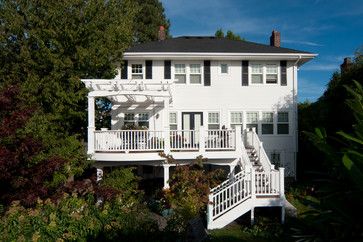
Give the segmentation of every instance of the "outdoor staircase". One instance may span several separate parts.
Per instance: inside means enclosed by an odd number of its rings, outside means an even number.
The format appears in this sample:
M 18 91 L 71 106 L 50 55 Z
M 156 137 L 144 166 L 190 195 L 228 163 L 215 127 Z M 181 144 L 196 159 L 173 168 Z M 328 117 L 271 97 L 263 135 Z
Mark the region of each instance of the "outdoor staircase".
M 254 209 L 257 207 L 281 207 L 281 221 L 284 222 L 286 200 L 284 194 L 284 168 L 275 169 L 271 164 L 267 156 L 262 144 L 254 130 L 244 132 L 244 140 L 242 150 L 241 158 L 243 166 L 242 171 L 229 177 L 227 180 L 210 190 L 209 198 L 209 202 L 207 210 L 207 229 L 214 229 L 222 228 L 248 212 L 251 212 L 251 221 L 253 224 L 254 218 Z

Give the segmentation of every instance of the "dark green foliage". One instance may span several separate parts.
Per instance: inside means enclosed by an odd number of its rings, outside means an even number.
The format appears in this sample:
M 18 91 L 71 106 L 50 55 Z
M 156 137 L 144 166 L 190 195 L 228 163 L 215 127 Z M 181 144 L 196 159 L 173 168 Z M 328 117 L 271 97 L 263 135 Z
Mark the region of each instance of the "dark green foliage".
M 158 40 L 158 31 L 160 26 L 164 26 L 167 38 L 169 36 L 169 32 L 170 24 L 169 20 L 166 18 L 162 4 L 159 0 L 136 0 L 139 10 L 136 16 L 136 19 L 134 23 L 133 36 L 133 41 L 136 43 L 142 43 L 150 41 Z
M 363 206 L 363 198 L 362 194 L 363 186 L 363 89 L 360 83 L 354 81 L 355 88 L 344 85 L 348 98 L 345 102 L 349 108 L 354 119 L 351 133 L 340 131 L 333 135 L 327 134 L 324 130 L 316 129 L 314 133 L 306 133 L 312 142 L 324 155 L 328 172 L 323 176 L 321 174 L 315 184 L 318 186 L 317 195 L 320 202 L 310 202 L 310 206 L 315 209 L 305 214 L 305 216 L 294 229 L 294 236 L 305 239 L 314 239 L 317 241 L 359 241 L 363 240 L 363 226 L 362 219 L 363 213 L 360 208 Z
M 334 136 L 336 132 L 341 131 L 347 132 L 349 133 L 353 131 L 353 124 L 355 121 L 353 113 L 346 102 L 350 95 L 346 90 L 344 86 L 347 86 L 351 88 L 355 86 L 353 80 L 356 80 L 358 83 L 363 84 L 363 61 L 361 52 L 357 52 L 355 60 L 350 68 L 342 73 L 334 73 L 323 96 L 319 98 L 317 102 L 311 104 L 307 103 L 299 104 L 299 152 L 298 156 L 299 174 L 298 174 L 300 178 L 307 177 L 306 171 L 311 171 L 313 167 L 314 170 L 319 172 L 326 171 L 329 165 L 326 166 L 324 162 L 324 156 L 313 146 L 309 140 L 303 133 L 303 131 L 314 132 L 314 128 L 324 128 L 328 136 Z M 329 139 L 327 142 L 335 149 L 342 145 L 334 139 Z
M 228 30 L 226 34 L 224 32 L 221 28 L 219 29 L 215 32 L 215 37 L 220 38 L 226 38 L 232 40 L 236 40 L 243 41 L 246 39 L 242 38 L 241 37 L 241 36 L 232 32 L 231 30 Z
M 52 121 L 61 132 L 72 134 L 81 132 L 85 130 L 86 111 L 86 90 L 79 78 L 110 78 L 114 76 L 115 65 L 121 60 L 122 54 L 132 41 L 132 32 L 133 18 L 135 14 L 134 5 L 131 1 L 103 1 L 99 0 L 93 1 L 74 0 L 70 1 L 32 1 L 18 0 L 16 1 L 4 1 L 0 6 L 0 18 L 2 23 L 0 27 L 1 36 L 0 43 L 0 83 L 17 83 L 22 85 L 23 96 L 43 113 L 51 116 Z

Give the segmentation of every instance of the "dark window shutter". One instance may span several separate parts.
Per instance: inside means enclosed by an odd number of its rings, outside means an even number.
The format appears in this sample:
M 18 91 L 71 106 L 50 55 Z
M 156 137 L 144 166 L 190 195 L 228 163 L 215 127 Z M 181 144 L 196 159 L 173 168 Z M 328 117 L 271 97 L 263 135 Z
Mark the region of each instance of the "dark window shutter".
M 248 68 L 249 62 L 247 61 L 242 61 L 242 86 L 247 86 L 249 85 L 248 78 L 249 74 L 248 76 Z
M 146 67 L 146 79 L 152 79 L 152 60 L 147 60 L 145 61 Z
M 121 66 L 121 79 L 128 79 L 128 61 L 126 60 L 124 60 Z
M 211 81 L 210 66 L 210 60 L 205 60 L 204 63 L 204 86 L 211 86 Z
M 287 66 L 287 61 L 280 61 L 280 70 L 281 68 L 280 74 L 281 86 L 287 86 L 287 72 L 286 74 Z
M 164 79 L 171 79 L 171 61 L 169 60 L 165 60 L 164 63 Z

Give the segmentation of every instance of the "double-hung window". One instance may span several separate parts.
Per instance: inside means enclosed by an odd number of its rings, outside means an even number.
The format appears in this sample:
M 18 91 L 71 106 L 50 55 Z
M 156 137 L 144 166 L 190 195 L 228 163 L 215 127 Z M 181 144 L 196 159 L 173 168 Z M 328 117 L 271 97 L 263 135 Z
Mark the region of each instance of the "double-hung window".
M 236 125 L 241 125 L 242 127 L 243 123 L 243 113 L 241 112 L 231 112 L 230 116 L 231 120 L 230 118 L 231 129 L 232 128 L 234 129 Z
M 289 134 L 289 117 L 288 112 L 278 112 L 277 121 L 277 134 Z
M 175 78 L 176 82 L 175 83 L 181 84 L 185 84 L 186 82 L 186 68 L 185 64 L 175 64 Z
M 133 125 L 135 121 L 135 114 L 133 113 L 126 113 L 124 119 L 124 124 L 127 125 Z
M 219 129 L 220 127 L 220 121 L 219 112 L 209 112 L 208 115 L 208 129 L 210 130 L 215 129 Z
M 190 83 L 193 84 L 201 84 L 202 81 L 201 76 L 201 65 L 199 64 L 190 64 Z
M 176 112 L 172 112 L 170 113 L 169 114 L 169 122 L 170 130 L 177 130 L 177 114 Z
M 277 84 L 278 80 L 278 66 L 275 64 L 267 64 L 266 67 L 266 84 Z
M 251 83 L 256 84 L 262 84 L 263 82 L 263 65 L 261 64 L 251 64 Z
M 249 129 L 254 128 L 256 129 L 256 133 L 258 133 L 258 112 L 247 112 L 246 115 L 247 113 L 246 119 L 247 117 L 246 123 L 247 121 L 246 126 Z
M 143 79 L 143 65 L 141 64 L 133 64 L 131 65 L 132 79 Z
M 139 113 L 138 116 L 137 121 L 137 125 L 140 127 L 147 127 L 148 129 L 149 125 L 149 114 L 147 113 Z
M 273 128 L 273 112 L 263 112 L 262 115 L 261 128 L 262 134 L 272 134 L 274 133 Z
M 135 125 L 141 127 L 149 127 L 149 114 L 147 113 L 125 113 L 124 120 L 124 125 L 126 126 Z

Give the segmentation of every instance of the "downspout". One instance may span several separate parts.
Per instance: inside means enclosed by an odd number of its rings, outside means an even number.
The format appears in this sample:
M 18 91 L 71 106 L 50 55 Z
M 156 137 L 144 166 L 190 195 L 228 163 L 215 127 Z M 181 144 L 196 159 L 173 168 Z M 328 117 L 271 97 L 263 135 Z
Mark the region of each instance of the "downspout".
M 302 57 L 299 54 L 298 58 L 294 64 L 293 69 L 293 104 L 295 120 L 295 147 L 294 160 L 295 172 L 294 176 L 296 181 L 297 173 L 297 161 L 298 143 L 298 116 L 297 97 L 297 71 L 298 71 L 297 67 Z M 296 81 L 296 86 L 295 84 Z M 295 94 L 296 92 L 296 96 Z

